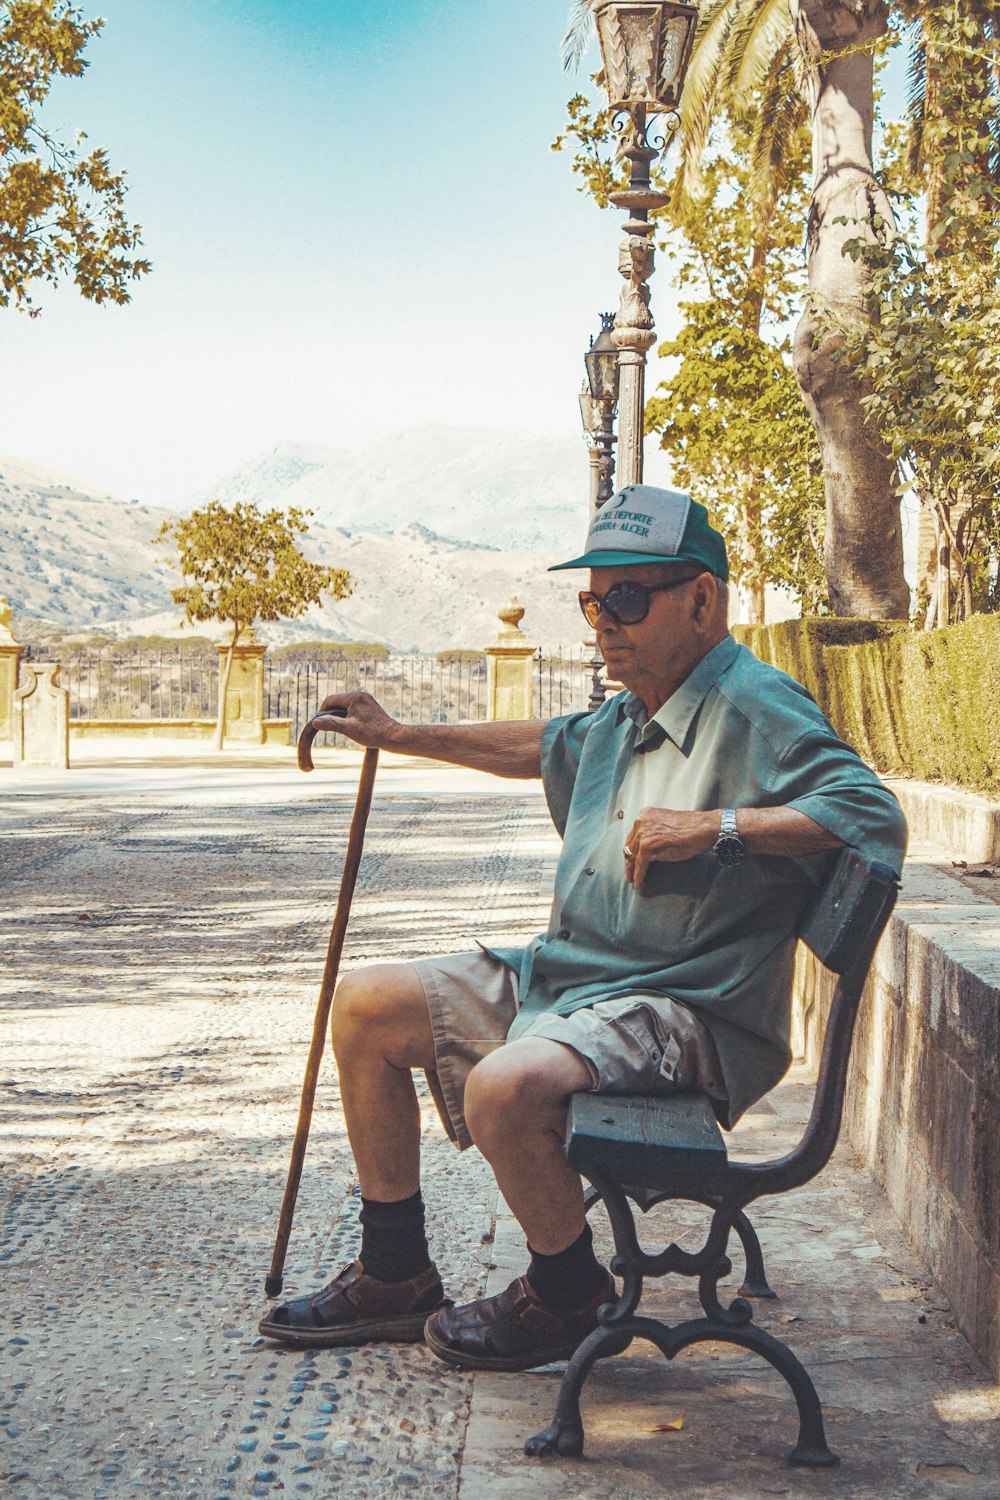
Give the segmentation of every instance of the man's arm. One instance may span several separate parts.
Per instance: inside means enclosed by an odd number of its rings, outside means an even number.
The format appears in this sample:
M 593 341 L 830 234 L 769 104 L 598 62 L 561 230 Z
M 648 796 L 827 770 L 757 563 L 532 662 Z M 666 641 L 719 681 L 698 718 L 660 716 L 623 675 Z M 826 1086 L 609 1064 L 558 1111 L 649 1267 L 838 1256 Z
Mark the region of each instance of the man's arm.
M 386 713 L 372 696 L 364 691 L 333 695 L 325 699 L 315 720 L 321 729 L 344 734 L 362 745 L 410 755 L 437 759 L 511 778 L 538 778 L 541 774 L 541 743 L 544 723 L 533 720 L 446 725 L 428 724 L 402 724 Z M 332 710 L 340 710 L 344 716 L 334 715 Z
M 624 845 L 625 878 L 638 889 L 642 887 L 649 865 L 656 860 L 674 862 L 685 860 L 712 849 L 720 834 L 722 809 L 706 811 L 678 811 L 645 807 L 633 825 Z M 756 854 L 796 856 L 842 847 L 844 842 L 794 807 L 737 808 L 737 824 L 739 835 L 748 852 Z

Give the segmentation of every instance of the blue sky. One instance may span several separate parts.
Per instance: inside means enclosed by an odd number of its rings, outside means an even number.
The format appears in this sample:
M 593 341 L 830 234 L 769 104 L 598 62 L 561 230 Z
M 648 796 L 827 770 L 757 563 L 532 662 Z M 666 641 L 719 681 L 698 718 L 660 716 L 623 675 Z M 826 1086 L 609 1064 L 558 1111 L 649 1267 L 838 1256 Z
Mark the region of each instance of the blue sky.
M 567 0 L 355 0 L 107 0 L 105 32 L 91 47 L 85 79 L 59 85 L 50 117 L 71 132 L 79 125 L 128 172 L 130 213 L 141 223 L 153 270 L 125 309 L 91 307 L 71 289 L 43 294 L 40 320 L 0 311 L 0 451 L 49 465 L 127 497 L 174 505 L 284 438 L 347 446 L 404 426 L 435 423 L 577 433 L 582 356 L 600 309 L 617 305 L 619 215 L 598 209 L 576 191 L 567 156 L 548 151 L 578 81 L 562 75 L 558 53 Z M 653 308 L 661 335 L 671 327 L 669 287 L 654 282 Z

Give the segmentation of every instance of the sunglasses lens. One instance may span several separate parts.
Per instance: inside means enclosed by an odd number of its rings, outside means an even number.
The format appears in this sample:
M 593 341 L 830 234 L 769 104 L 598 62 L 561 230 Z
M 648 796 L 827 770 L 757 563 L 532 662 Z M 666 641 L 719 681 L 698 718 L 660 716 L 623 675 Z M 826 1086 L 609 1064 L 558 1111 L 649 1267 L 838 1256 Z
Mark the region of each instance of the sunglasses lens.
M 592 628 L 596 628 L 598 622 L 600 607 L 600 603 L 593 594 L 586 592 L 581 592 L 578 597 L 581 610 L 587 622 Z
M 640 623 L 649 612 L 649 592 L 643 584 L 630 582 L 625 582 L 614 585 L 605 597 L 605 605 L 622 624 Z

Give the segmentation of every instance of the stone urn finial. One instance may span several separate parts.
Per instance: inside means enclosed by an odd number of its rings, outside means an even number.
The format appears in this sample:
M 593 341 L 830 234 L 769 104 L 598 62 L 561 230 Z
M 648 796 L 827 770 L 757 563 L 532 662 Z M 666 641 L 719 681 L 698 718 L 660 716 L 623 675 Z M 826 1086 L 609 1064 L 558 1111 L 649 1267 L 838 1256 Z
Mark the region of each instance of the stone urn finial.
M 525 613 L 524 608 L 520 606 L 516 596 L 512 595 L 497 613 L 503 627 L 497 636 L 497 643 L 523 640 L 524 636 L 519 627 Z

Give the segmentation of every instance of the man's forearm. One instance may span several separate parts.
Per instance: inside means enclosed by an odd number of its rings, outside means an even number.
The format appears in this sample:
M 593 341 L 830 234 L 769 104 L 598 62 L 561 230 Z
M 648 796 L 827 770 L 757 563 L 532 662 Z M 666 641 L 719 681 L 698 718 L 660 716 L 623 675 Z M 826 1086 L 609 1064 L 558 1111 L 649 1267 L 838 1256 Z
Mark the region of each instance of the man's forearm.
M 758 854 L 796 856 L 842 847 L 843 841 L 797 809 L 786 807 L 737 809 L 738 832 L 749 853 Z
M 401 724 L 396 727 L 386 748 L 396 752 L 441 760 L 511 778 L 538 778 L 541 774 L 541 739 L 544 726 L 540 721 L 512 721 L 451 725 Z
M 627 836 L 623 851 L 625 879 L 640 888 L 650 865 L 656 861 L 675 862 L 690 859 L 712 850 L 721 832 L 722 809 L 700 811 L 663 809 L 650 807 L 642 810 Z M 748 854 L 797 856 L 841 847 L 843 842 L 806 815 L 790 807 L 758 808 L 736 808 L 737 830 Z

